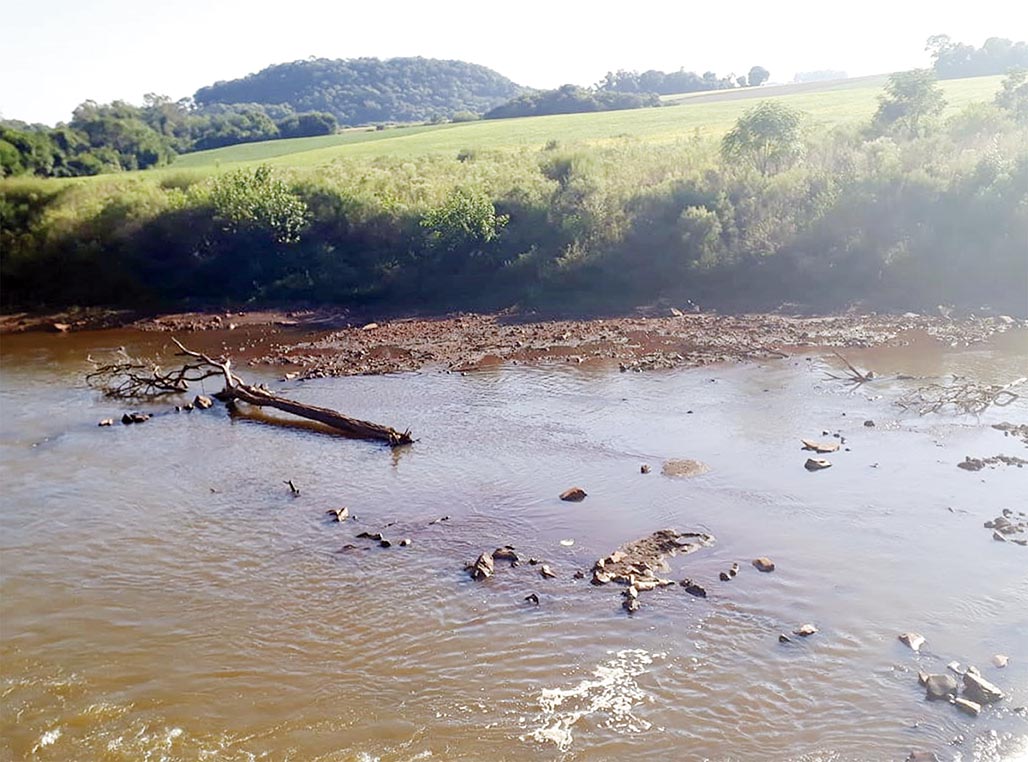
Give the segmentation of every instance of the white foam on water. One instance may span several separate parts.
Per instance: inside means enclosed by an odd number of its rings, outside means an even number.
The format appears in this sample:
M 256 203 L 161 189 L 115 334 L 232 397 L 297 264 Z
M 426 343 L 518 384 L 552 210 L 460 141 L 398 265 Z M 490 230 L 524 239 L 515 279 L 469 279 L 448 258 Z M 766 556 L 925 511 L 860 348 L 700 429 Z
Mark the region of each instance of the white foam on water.
M 548 688 L 541 691 L 538 700 L 541 712 L 541 721 L 538 728 L 520 739 L 555 744 L 561 752 L 568 750 L 573 742 L 572 728 L 583 718 L 594 716 L 601 726 L 623 734 L 641 732 L 650 728 L 652 724 L 635 715 L 635 708 L 647 698 L 647 693 L 638 685 L 636 678 L 645 673 L 655 658 L 663 658 L 663 654 L 653 655 L 642 649 L 630 649 L 614 652 L 612 658 L 595 668 L 591 677 L 570 688 Z
M 42 734 L 37 744 L 33 747 L 32 752 L 34 754 L 40 749 L 51 745 L 57 741 L 63 733 L 59 727 L 47 731 Z

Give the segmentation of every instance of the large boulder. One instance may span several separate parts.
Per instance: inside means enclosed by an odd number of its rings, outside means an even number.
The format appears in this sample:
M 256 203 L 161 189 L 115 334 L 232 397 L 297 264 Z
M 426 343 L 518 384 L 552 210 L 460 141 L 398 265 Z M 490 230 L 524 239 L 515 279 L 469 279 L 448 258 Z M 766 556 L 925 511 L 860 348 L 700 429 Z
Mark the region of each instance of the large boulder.
M 945 674 L 934 674 L 928 676 L 925 681 L 926 693 L 927 700 L 947 700 L 952 697 L 955 698 L 957 693 L 958 687 L 957 681 L 953 676 Z

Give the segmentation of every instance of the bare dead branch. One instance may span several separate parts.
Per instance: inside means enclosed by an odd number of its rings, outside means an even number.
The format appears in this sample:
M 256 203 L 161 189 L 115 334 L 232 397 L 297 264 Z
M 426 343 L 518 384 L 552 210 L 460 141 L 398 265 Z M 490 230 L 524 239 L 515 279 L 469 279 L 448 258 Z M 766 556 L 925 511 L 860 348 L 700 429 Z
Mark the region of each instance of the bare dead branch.
M 410 429 L 401 432 L 386 426 L 348 417 L 336 411 L 280 397 L 261 385 L 250 385 L 233 372 L 230 358 L 215 359 L 204 353 L 189 349 L 176 339 L 171 339 L 180 351 L 178 355 L 195 359 L 173 370 L 165 371 L 156 363 L 132 359 L 121 349 L 114 362 L 103 364 L 89 358 L 95 369 L 85 377 L 88 383 L 110 397 L 125 399 L 142 399 L 187 392 L 190 382 L 218 376 L 224 378 L 225 388 L 214 396 L 226 403 L 238 401 L 261 407 L 270 407 L 326 425 L 354 437 L 383 441 L 392 446 L 413 443 Z
M 991 406 L 1004 407 L 1019 399 L 1019 395 L 1011 390 L 1027 380 L 1023 377 L 1005 385 L 997 385 L 983 384 L 955 376 L 953 383 L 947 384 L 932 383 L 907 393 L 895 403 L 905 410 L 912 410 L 921 415 L 946 412 L 950 407 L 954 413 L 972 414 L 980 414 Z

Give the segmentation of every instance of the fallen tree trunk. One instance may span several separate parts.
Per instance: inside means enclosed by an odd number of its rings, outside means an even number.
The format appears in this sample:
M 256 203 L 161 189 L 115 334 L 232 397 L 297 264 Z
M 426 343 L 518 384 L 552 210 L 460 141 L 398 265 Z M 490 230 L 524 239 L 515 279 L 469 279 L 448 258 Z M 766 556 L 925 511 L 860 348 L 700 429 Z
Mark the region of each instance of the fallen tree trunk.
M 269 407 L 323 424 L 352 437 L 386 442 L 392 447 L 413 443 L 410 431 L 400 432 L 390 427 L 350 417 L 333 410 L 280 397 L 264 387 L 248 384 L 232 371 L 230 359 L 217 360 L 203 353 L 189 349 L 176 339 L 172 338 L 182 355 L 194 358 L 197 362 L 187 363 L 184 367 L 196 374 L 190 378 L 183 370 L 164 372 L 158 365 L 151 366 L 149 373 L 143 373 L 144 364 L 123 362 L 105 367 L 94 362 L 95 370 L 86 379 L 95 385 L 100 385 L 107 395 L 121 398 L 153 396 L 186 391 L 187 381 L 221 375 L 225 383 L 224 389 L 213 396 L 224 402 L 237 401 L 260 407 Z

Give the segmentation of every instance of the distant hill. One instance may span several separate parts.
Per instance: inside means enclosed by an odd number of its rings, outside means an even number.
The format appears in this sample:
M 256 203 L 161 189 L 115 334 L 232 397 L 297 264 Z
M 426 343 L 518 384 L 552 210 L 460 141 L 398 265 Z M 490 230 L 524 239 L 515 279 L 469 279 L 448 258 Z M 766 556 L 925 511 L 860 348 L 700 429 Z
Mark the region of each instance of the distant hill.
M 274 65 L 240 79 L 219 82 L 197 90 L 193 99 L 201 106 L 238 103 L 285 104 L 298 111 L 330 112 L 344 125 L 354 126 L 386 122 L 415 122 L 452 117 L 460 112 L 483 113 L 520 94 L 524 89 L 490 68 L 460 61 L 414 58 L 309 59 Z

